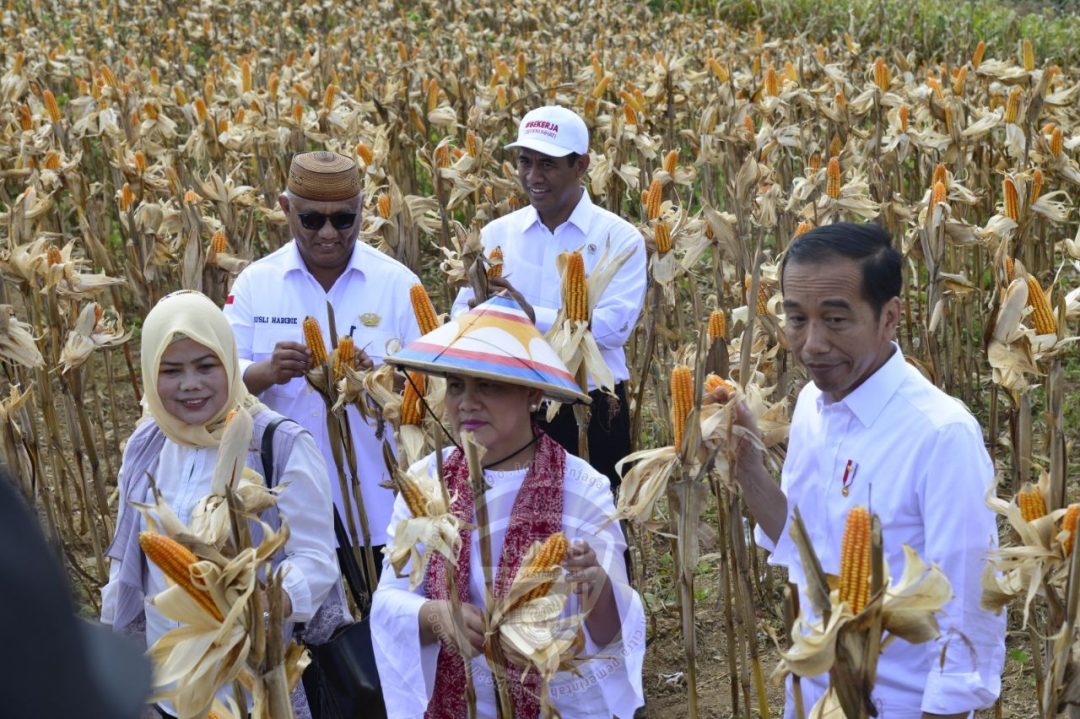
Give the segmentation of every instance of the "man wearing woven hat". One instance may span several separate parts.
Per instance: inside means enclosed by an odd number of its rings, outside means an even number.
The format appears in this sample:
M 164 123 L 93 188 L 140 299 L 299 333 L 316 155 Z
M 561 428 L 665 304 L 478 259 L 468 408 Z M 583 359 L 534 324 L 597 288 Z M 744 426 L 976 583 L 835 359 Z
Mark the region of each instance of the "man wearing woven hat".
M 302 323 L 307 315 L 317 318 L 324 337 L 352 335 L 363 367 L 380 363 L 389 346 L 413 340 L 419 334 L 409 298 L 409 288 L 420 281 L 408 268 L 357 239 L 360 231 L 362 206 L 361 181 L 355 160 L 327 151 L 296 155 L 291 163 L 287 189 L 279 198 L 280 207 L 287 215 L 292 241 L 268 256 L 251 264 L 237 278 L 224 309 L 236 336 L 244 382 L 271 409 L 294 420 L 311 432 L 324 456 L 331 477 L 336 476 L 333 445 L 328 432 L 324 399 L 304 379 L 312 358 L 303 340 Z M 384 544 L 393 502 L 393 494 L 378 485 L 386 480 L 380 438 L 351 406 L 347 409 L 372 547 Z M 338 481 L 329 480 L 335 503 L 344 518 L 345 509 Z M 361 526 L 356 498 L 347 504 L 353 508 L 357 527 Z
M 646 290 L 646 257 L 643 237 L 633 225 L 593 203 L 582 182 L 591 161 L 588 152 L 589 131 L 581 117 L 564 107 L 548 106 L 532 110 L 521 120 L 516 141 L 505 147 L 517 149 L 518 178 L 531 205 L 485 225 L 480 236 L 486 255 L 500 247 L 503 254 L 503 277 L 489 280 L 493 288 L 506 288 L 532 318 L 540 332 L 547 332 L 554 322 L 561 306 L 561 285 L 555 259 L 562 252 L 581 250 L 588 275 L 605 255 L 613 258 L 629 248 L 633 252 L 615 275 L 591 313 L 591 330 L 615 381 L 614 396 L 590 385 L 593 402 L 588 437 L 590 463 L 610 479 L 614 489 L 620 481 L 613 465 L 630 451 L 630 428 L 626 383 L 629 376 L 624 347 L 637 321 Z M 556 419 L 544 429 L 570 452 L 578 451 L 578 431 L 571 407 L 564 405 Z M 470 304 L 472 290 L 464 289 L 458 296 L 452 312 L 455 316 Z

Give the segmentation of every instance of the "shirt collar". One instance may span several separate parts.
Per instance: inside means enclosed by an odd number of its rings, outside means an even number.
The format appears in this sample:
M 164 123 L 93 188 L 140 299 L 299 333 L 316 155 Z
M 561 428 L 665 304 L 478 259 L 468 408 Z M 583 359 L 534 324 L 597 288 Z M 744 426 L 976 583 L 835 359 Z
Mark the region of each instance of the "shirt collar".
M 573 224 L 584 234 L 588 234 L 594 215 L 593 211 L 594 206 L 589 195 L 588 189 L 583 186 L 581 198 L 568 218 L 567 222 Z M 530 204 L 522 214 L 519 231 L 523 233 L 541 221 L 536 209 Z
M 293 271 L 302 271 L 309 274 L 310 273 L 299 251 L 297 242 L 294 238 L 287 247 L 288 248 L 283 259 L 283 275 Z M 358 272 L 362 275 L 364 274 L 363 264 L 361 256 L 361 244 L 362 240 L 358 237 L 348 264 L 345 271 L 354 270 Z
M 865 427 L 870 427 L 876 420 L 888 402 L 897 391 L 906 377 L 906 361 L 898 344 L 893 341 L 894 352 L 885 363 L 861 384 L 843 399 L 832 404 L 845 406 Z M 828 404 L 823 392 L 818 398 L 819 410 Z

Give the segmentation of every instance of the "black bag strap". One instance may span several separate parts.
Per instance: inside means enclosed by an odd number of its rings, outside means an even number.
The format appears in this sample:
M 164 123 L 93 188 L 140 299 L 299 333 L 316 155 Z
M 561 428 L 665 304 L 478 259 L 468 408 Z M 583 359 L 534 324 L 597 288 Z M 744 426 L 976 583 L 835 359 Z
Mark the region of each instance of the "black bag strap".
M 339 547 L 343 550 L 339 553 L 342 574 L 357 606 L 365 615 L 370 605 L 370 595 L 367 590 L 363 574 L 353 554 L 349 537 L 337 507 L 333 505 L 335 536 Z M 263 434 L 261 445 L 261 460 L 268 489 L 273 487 L 275 482 L 273 452 L 273 436 L 278 426 L 285 422 L 295 422 L 291 418 L 279 417 L 268 424 Z

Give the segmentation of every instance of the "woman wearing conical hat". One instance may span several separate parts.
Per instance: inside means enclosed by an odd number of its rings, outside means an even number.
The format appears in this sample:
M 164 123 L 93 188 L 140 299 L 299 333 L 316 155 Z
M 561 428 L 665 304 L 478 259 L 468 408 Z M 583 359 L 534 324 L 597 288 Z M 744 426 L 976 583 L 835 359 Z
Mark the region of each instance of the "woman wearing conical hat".
M 479 717 L 496 717 L 496 697 L 488 661 L 484 656 L 485 620 L 492 621 L 492 608 L 515 604 L 506 598 L 530 548 L 561 531 L 570 543 L 561 570 L 572 589 L 563 616 L 583 614 L 584 643 L 577 656 L 590 658 L 577 665 L 575 674 L 564 670 L 553 677 L 544 696 L 535 670 L 523 677 L 520 666 L 507 666 L 514 717 L 533 718 L 553 707 L 563 718 L 631 717 L 643 703 L 641 677 L 644 648 L 644 614 L 639 596 L 628 584 L 623 556 L 627 544 L 618 523 L 608 521 L 614 511 L 608 479 L 538 430 L 532 419 L 544 396 L 563 402 L 587 401 L 560 360 L 513 300 L 498 296 L 411 343 L 386 361 L 401 367 L 446 377 L 446 417 L 456 444 L 466 432 L 481 446 L 490 547 L 493 605 L 485 606 L 485 578 L 476 505 L 465 456 L 460 446 L 443 450 L 443 476 L 461 540 L 455 575 L 463 622 L 455 632 L 444 556 L 433 553 L 417 586 L 410 591 L 409 566 L 384 571 L 374 598 L 371 622 L 374 648 L 389 716 L 461 719 L 468 717 L 464 653 L 469 659 Z M 391 537 L 412 515 L 404 496 L 398 496 L 389 530 Z M 410 468 L 410 474 L 436 475 L 434 454 Z

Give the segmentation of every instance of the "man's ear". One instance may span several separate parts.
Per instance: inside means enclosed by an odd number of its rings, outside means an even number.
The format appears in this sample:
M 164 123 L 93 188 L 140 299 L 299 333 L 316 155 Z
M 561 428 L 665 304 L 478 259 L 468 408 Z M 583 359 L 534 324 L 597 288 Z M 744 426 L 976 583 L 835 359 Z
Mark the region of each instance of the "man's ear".
M 290 207 L 288 197 L 285 193 L 281 193 L 278 197 L 279 206 L 286 215 L 288 215 Z
M 590 156 L 586 151 L 586 153 L 579 155 L 575 160 L 574 166 L 579 177 L 583 177 L 590 164 L 591 160 Z
M 900 297 L 893 297 L 884 304 L 881 311 L 885 325 L 889 330 L 891 337 L 895 338 L 901 315 L 902 307 Z

